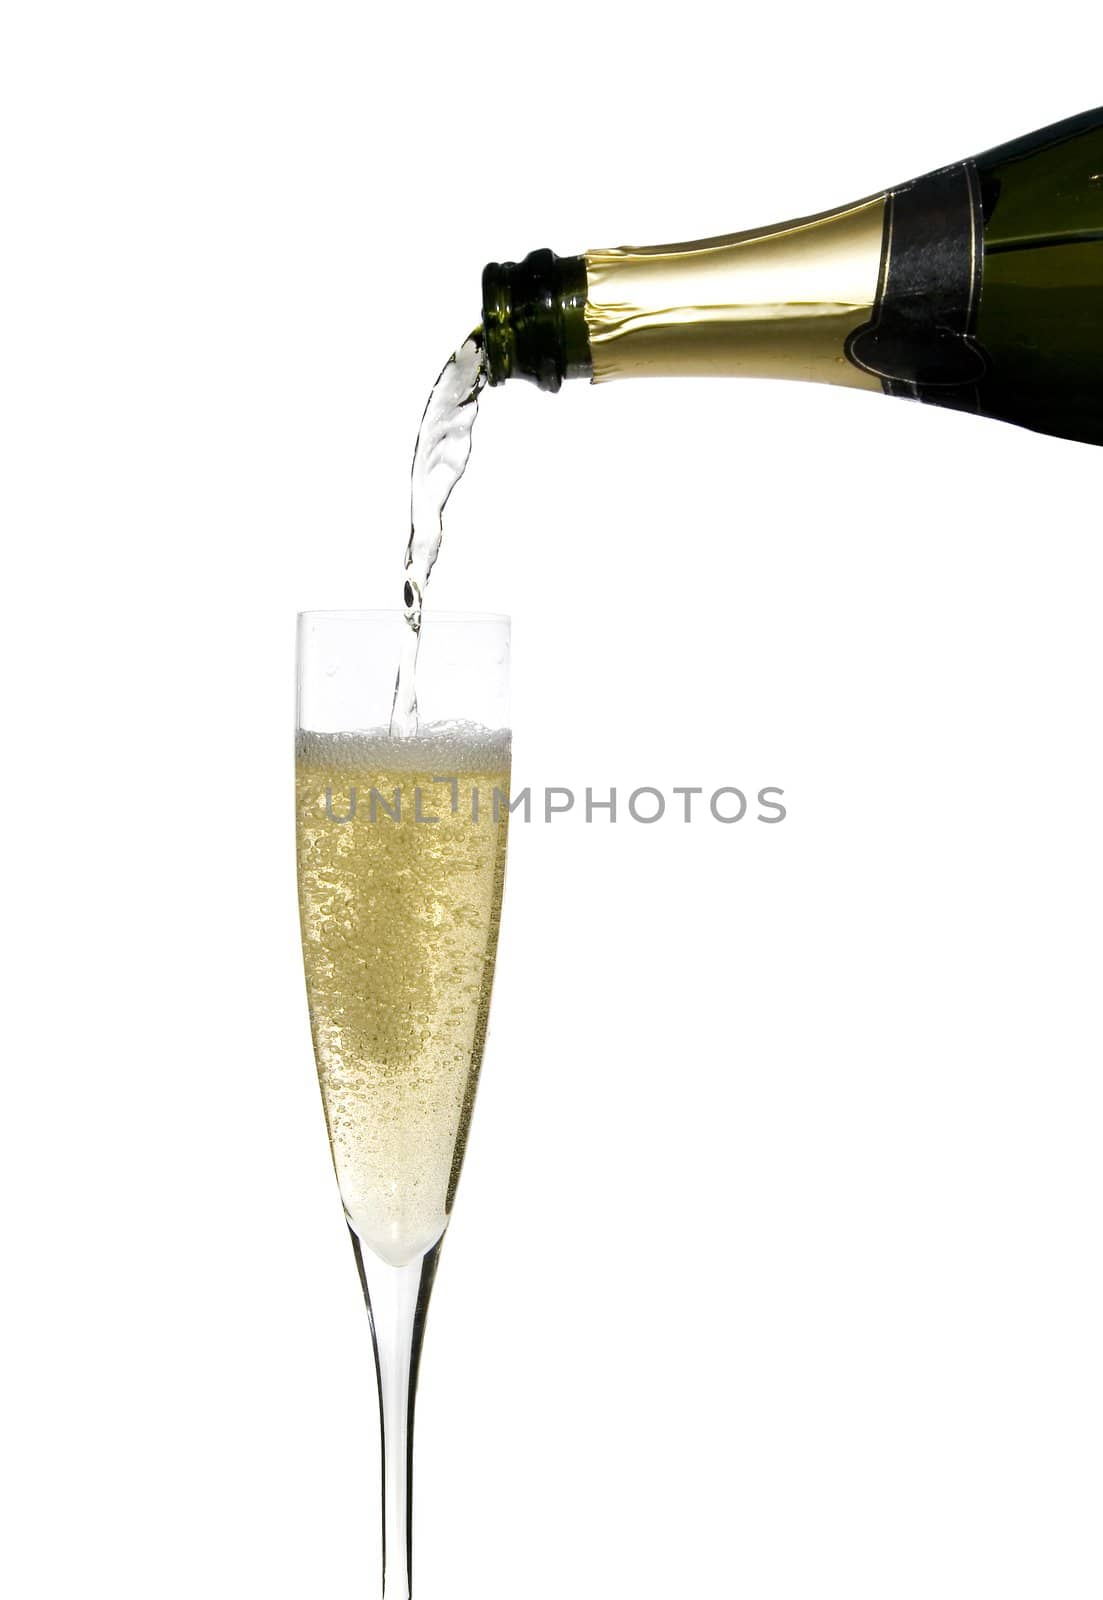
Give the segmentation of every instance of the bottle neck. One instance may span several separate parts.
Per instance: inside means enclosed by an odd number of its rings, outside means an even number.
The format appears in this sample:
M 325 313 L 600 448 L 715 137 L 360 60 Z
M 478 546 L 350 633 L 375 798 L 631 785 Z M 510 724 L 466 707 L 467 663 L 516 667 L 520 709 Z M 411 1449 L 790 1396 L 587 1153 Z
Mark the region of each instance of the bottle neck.
M 483 274 L 483 328 L 489 384 L 495 385 L 520 376 L 551 392 L 557 392 L 565 378 L 591 376 L 590 341 L 586 322 L 587 278 L 585 257 L 558 257 L 549 248 L 532 252 L 521 262 L 488 263 Z
M 884 194 L 831 212 L 729 236 L 667 246 L 594 250 L 585 256 L 588 291 L 585 311 L 595 381 L 642 375 L 732 375 L 793 378 L 877 389 L 879 381 L 846 360 L 847 339 L 869 319 L 878 296 L 886 200 Z
M 880 390 L 880 380 L 846 358 L 847 340 L 868 321 L 878 296 L 886 199 L 881 195 L 832 212 L 734 235 L 671 246 L 593 250 L 582 256 L 562 258 L 547 249 L 534 251 L 521 262 L 490 263 L 483 273 L 483 325 L 490 384 L 521 376 L 554 393 L 565 378 L 718 374 L 796 378 Z

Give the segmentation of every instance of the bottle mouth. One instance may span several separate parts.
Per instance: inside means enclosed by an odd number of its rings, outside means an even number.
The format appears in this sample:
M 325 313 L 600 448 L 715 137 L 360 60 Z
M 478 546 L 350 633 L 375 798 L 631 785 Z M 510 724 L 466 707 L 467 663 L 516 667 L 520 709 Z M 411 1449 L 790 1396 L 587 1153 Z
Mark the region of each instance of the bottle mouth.
M 548 392 L 557 392 L 565 378 L 591 375 L 592 366 L 585 315 L 587 284 L 584 256 L 561 258 L 548 248 L 531 252 L 522 262 L 489 263 L 482 276 L 483 332 L 487 361 L 488 382 L 493 386 L 515 377 L 525 378 Z

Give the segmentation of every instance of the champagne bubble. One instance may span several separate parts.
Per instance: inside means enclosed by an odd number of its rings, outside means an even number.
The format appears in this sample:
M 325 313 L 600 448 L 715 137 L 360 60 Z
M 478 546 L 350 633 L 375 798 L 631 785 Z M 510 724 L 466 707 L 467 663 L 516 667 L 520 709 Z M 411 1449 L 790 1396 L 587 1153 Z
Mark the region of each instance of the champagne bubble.
M 473 792 L 509 791 L 509 731 L 460 721 L 426 723 L 410 738 L 393 738 L 385 727 L 335 733 L 300 730 L 297 741 L 297 809 L 300 903 L 305 964 L 319 1077 L 335 1166 L 346 1214 L 361 1243 L 396 1267 L 416 1259 L 438 1240 L 446 1227 L 462 1159 L 485 1036 L 504 870 L 508 814 L 483 807 L 473 822 Z

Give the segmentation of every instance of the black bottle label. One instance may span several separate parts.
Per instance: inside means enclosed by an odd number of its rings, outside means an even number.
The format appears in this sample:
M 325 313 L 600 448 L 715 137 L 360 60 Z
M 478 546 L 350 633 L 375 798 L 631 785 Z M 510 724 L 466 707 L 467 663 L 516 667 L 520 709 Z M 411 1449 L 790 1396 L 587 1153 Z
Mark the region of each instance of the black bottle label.
M 976 386 L 986 370 L 986 359 L 973 337 L 980 296 L 983 259 L 983 224 L 980 187 L 974 162 L 968 160 L 932 173 L 887 194 L 878 293 L 871 320 L 848 337 L 846 355 L 857 366 L 880 378 L 886 393 L 917 398 L 962 410 L 980 409 Z

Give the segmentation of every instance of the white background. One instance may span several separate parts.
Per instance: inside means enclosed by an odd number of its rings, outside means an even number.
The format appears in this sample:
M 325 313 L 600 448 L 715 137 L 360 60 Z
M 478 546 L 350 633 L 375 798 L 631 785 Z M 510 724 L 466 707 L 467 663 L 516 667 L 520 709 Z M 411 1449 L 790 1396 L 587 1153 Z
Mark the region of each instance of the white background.
M 783 786 L 785 824 L 516 827 L 494 1014 L 468 1163 L 430 1317 L 419 1409 L 417 1579 L 422 1600 L 703 1594 L 750 1600 L 1098 1597 L 1103 1381 L 1099 691 L 1103 673 L 1100 452 L 933 408 L 787 384 L 652 384 L 488 394 L 430 604 L 513 613 L 516 783 Z M 290 782 L 294 612 L 396 600 L 414 429 L 432 376 L 476 319 L 482 263 L 531 250 L 699 236 L 820 210 L 1096 104 L 1101 24 L 1090 8 L 1055 4 L 1019 32 L 980 6 L 586 7 L 421 8 L 192 2 L 12 5 L 0 40 L 6 739 L 4 1098 L 4 1588 L 17 1597 L 353 1596 L 374 1592 L 378 1554 L 376 1418 L 368 1330 L 330 1170 L 312 1066 L 297 943 Z

